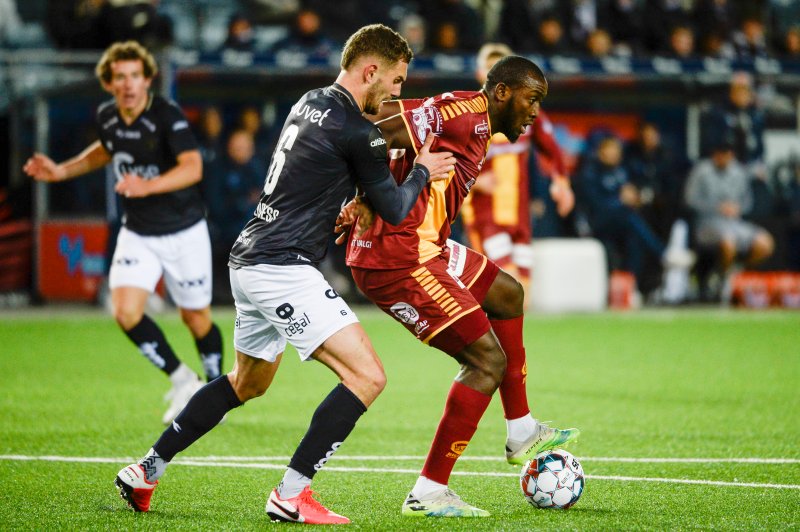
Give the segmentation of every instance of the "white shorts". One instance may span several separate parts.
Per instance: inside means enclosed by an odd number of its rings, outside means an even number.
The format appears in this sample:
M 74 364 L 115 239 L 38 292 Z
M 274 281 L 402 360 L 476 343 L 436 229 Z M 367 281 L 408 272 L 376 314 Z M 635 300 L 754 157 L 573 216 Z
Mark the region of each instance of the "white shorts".
M 163 273 L 168 292 L 177 306 L 187 309 L 196 310 L 210 306 L 212 294 L 212 270 L 211 247 L 207 224 L 205 220 L 201 220 L 191 227 L 171 234 L 152 236 L 144 236 L 122 227 L 119 234 L 109 276 L 109 285 L 111 289 L 119 287 L 137 287 L 153 292 Z
M 230 281 L 236 309 L 234 336 L 234 345 L 237 350 L 246 355 L 272 362 L 285 350 L 287 341 L 295 347 L 302 360 L 307 360 L 320 345 L 336 332 L 353 323 L 358 323 L 358 318 L 343 299 L 336 293 L 318 270 L 310 265 L 290 265 L 282 266 L 261 264 L 230 270 Z

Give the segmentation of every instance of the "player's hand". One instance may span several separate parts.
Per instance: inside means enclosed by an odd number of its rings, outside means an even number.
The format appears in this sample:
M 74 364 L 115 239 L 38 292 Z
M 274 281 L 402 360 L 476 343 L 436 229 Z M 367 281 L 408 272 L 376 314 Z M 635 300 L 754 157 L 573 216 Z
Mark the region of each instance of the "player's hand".
M 415 160 L 415 164 L 420 164 L 424 166 L 428 169 L 430 176 L 428 182 L 431 182 L 448 178 L 454 170 L 456 162 L 455 158 L 451 152 L 430 152 L 434 137 L 433 133 L 429 132 Z
M 620 189 L 619 198 L 623 205 L 625 205 L 634 208 L 638 207 L 640 205 L 640 201 L 638 189 L 633 185 L 629 183 L 624 183 Z
M 28 159 L 23 167 L 23 171 L 28 175 L 38 181 L 47 182 L 57 182 L 66 179 L 66 171 L 62 166 L 57 164 L 51 159 L 45 155 L 40 153 L 36 153 Z
M 740 214 L 740 209 L 738 203 L 731 201 L 725 201 L 720 204 L 719 208 L 719 212 L 725 217 L 730 218 L 737 218 Z
M 115 191 L 119 194 L 128 198 L 141 198 L 149 195 L 148 182 L 140 176 L 133 174 L 124 174 L 123 179 L 117 182 L 115 186 Z
M 346 241 L 348 232 L 351 227 L 356 223 L 356 236 L 360 237 L 369 229 L 374 221 L 375 212 L 368 203 L 361 196 L 357 196 L 343 207 L 337 217 L 334 229 L 334 233 L 339 235 L 334 243 L 341 245 Z
M 556 205 L 557 212 L 562 218 L 567 216 L 573 210 L 575 203 L 575 197 L 569 181 L 565 176 L 554 175 L 549 190 L 552 199 Z

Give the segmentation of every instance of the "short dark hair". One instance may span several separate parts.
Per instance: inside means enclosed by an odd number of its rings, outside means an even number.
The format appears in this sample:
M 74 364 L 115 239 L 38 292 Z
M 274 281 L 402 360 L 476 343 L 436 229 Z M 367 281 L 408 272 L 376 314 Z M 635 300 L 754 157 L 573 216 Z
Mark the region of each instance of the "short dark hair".
M 131 40 L 129 41 L 115 43 L 108 47 L 97 64 L 95 70 L 96 76 L 105 84 L 109 84 L 112 79 L 112 64 L 117 61 L 140 60 L 143 66 L 143 74 L 146 79 L 152 79 L 157 73 L 158 69 L 157 64 L 153 56 L 146 48 L 136 41 Z
M 532 78 L 542 83 L 546 89 L 547 81 L 542 71 L 533 61 L 521 56 L 509 55 L 498 60 L 488 73 L 484 88 L 488 92 L 501 82 L 512 88 L 517 88 L 523 86 Z
M 382 59 L 391 66 L 401 60 L 409 64 L 413 57 L 413 53 L 407 41 L 397 32 L 382 24 L 372 24 L 361 28 L 348 38 L 343 49 L 341 61 L 341 69 L 347 69 L 359 58 L 363 56 L 374 55 Z

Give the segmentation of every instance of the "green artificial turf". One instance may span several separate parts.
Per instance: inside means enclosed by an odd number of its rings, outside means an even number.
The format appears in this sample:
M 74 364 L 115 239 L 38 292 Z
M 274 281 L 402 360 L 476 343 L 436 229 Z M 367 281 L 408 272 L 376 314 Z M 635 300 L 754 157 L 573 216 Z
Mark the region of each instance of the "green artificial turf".
M 457 365 L 445 355 L 421 344 L 390 319 L 369 309 L 358 312 L 385 365 L 388 387 L 313 483 L 323 503 L 354 520 L 351 529 L 380 530 L 674 529 L 693 528 L 785 530 L 800 528 L 800 315 L 796 313 L 701 311 L 528 317 L 525 326 L 529 400 L 535 416 L 560 427 L 575 426 L 582 430 L 581 441 L 568 449 L 581 460 L 588 478 L 582 498 L 570 511 L 536 510 L 523 500 L 514 469 L 503 461 L 505 430 L 499 399 L 492 402 L 449 485 L 466 500 L 493 513 L 486 519 L 408 519 L 400 516 L 399 507 L 422 465 Z M 247 530 L 289 526 L 270 523 L 263 508 L 268 491 L 277 483 L 316 406 L 337 382 L 333 374 L 317 363 L 301 363 L 290 348 L 268 394 L 229 414 L 227 421 L 176 458 L 155 493 L 151 512 L 139 515 L 126 510 L 111 484 L 118 469 L 147 451 L 163 430 L 160 422 L 169 381 L 147 363 L 107 315 L 89 311 L 58 312 L 44 311 L 0 315 L 0 526 L 4 529 Z M 181 359 L 200 369 L 193 342 L 174 312 L 156 316 Z M 232 311 L 218 308 L 214 315 L 226 338 L 226 367 L 231 367 Z

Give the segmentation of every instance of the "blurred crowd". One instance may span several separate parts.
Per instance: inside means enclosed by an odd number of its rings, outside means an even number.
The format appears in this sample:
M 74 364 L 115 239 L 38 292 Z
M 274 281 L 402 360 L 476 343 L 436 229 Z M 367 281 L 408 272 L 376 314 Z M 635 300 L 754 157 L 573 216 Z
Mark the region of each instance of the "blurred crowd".
M 685 59 L 700 56 L 732 59 L 762 57 L 800 57 L 800 0 L 397 0 L 378 2 L 367 0 L 198 0 L 49 0 L 0 0 L 0 45 L 24 44 L 38 35 L 57 48 L 101 49 L 118 40 L 135 39 L 152 48 L 170 44 L 203 50 L 230 49 L 240 51 L 295 51 L 323 55 L 339 49 L 348 35 L 362 25 L 378 22 L 393 26 L 408 39 L 417 55 L 432 53 L 474 53 L 486 41 L 505 42 L 519 53 L 638 56 L 669 56 Z M 32 27 L 39 23 L 44 31 L 39 33 Z
M 323 58 L 338 53 L 346 37 L 363 24 L 380 22 L 395 28 L 407 38 L 417 57 L 437 53 L 473 54 L 487 41 L 506 43 L 517 53 L 551 55 L 746 59 L 763 58 L 800 59 L 800 0 L 399 0 L 383 2 L 360 0 L 196 0 L 0 0 L 0 47 L 49 46 L 61 49 L 101 49 L 118 40 L 136 39 L 154 50 L 173 45 L 207 51 L 302 53 Z M 594 236 L 605 245 L 611 268 L 630 272 L 642 294 L 657 294 L 663 287 L 665 258 L 676 247 L 690 248 L 696 255 L 701 298 L 724 298 L 725 282 L 739 268 L 760 267 L 800 271 L 800 152 L 768 168 L 765 159 L 765 101 L 750 74 L 735 73 L 724 96 L 707 104 L 700 118 L 699 154 L 691 161 L 685 146 L 678 145 L 658 120 L 641 119 L 636 137 L 628 140 L 611 128 L 599 127 L 589 132 L 570 175 L 577 207 L 566 219 L 556 215 L 545 172 L 532 167 L 530 187 L 534 237 Z M 283 120 L 273 101 L 242 104 L 204 104 L 189 111 L 204 157 L 204 192 L 207 196 L 215 262 L 217 302 L 227 302 L 227 252 L 256 205 L 272 150 Z M 99 203 L 76 186 L 69 203 L 76 209 Z

